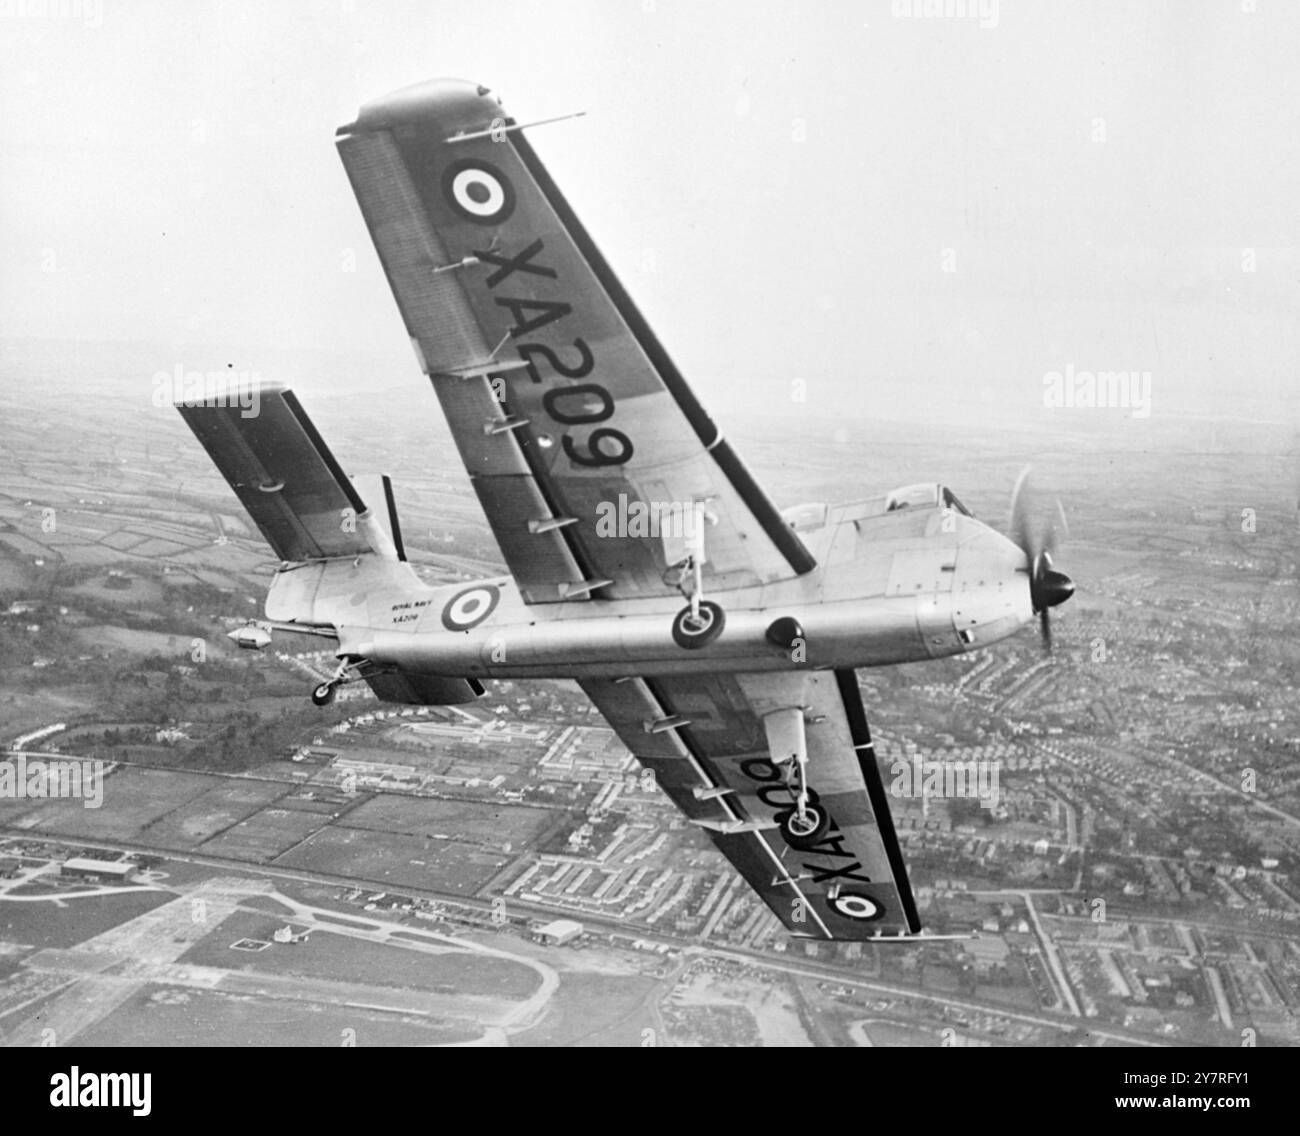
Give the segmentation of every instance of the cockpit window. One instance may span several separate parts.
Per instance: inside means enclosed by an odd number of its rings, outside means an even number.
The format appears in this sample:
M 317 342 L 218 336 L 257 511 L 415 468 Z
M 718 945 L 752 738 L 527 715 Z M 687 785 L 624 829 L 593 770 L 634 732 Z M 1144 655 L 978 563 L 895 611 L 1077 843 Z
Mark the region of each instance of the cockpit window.
M 909 508 L 933 508 L 939 504 L 938 486 L 933 483 L 920 483 L 906 486 L 896 489 L 887 496 L 886 512 Z

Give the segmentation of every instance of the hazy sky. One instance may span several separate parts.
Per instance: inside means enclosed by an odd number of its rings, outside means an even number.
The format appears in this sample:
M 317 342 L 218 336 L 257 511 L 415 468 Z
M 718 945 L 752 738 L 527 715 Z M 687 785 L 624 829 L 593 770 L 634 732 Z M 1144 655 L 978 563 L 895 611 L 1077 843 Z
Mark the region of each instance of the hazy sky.
M 732 394 L 802 376 L 842 390 L 931 376 L 1034 398 L 1045 372 L 1062 367 L 1151 370 L 1156 409 L 1195 389 L 1294 390 L 1300 306 L 1300 4 L 1282 0 L 1078 3 L 985 0 L 984 17 L 914 18 L 923 1 L 686 4 L 670 0 L 245 3 L 0 0 L 0 335 L 151 340 L 173 345 L 181 362 L 189 345 L 406 351 L 405 336 L 332 142 L 363 101 L 432 76 L 453 75 L 489 84 L 523 122 L 585 109 L 587 118 L 534 130 L 535 145 L 685 372 Z

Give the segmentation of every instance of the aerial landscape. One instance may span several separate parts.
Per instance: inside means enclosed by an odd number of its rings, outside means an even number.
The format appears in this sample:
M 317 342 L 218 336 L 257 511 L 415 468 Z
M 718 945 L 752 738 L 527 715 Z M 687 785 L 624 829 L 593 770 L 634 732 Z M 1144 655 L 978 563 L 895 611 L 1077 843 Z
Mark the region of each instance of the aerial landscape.
M 121 360 L 94 402 L 76 398 L 78 344 L 8 345 L 6 371 L 27 376 L 11 397 L 0 511 L 4 607 L 0 729 L 27 762 L 102 761 L 101 799 L 0 798 L 0 1023 L 7 1044 L 39 1044 L 43 1034 L 90 1044 L 139 1044 L 160 1033 L 194 1044 L 604 1044 L 952 1045 L 1297 1044 L 1300 989 L 1300 723 L 1295 698 L 1298 608 L 1294 494 L 1273 475 L 1295 460 L 1284 428 L 1165 415 L 1130 445 L 1120 411 L 1106 433 L 1061 431 L 1071 563 L 1082 584 L 1047 656 L 1030 630 L 996 650 L 952 660 L 859 672 L 885 782 L 931 944 L 813 943 L 791 939 L 699 831 L 687 824 L 571 683 L 500 683 L 469 707 L 388 707 L 360 685 L 319 709 L 305 695 L 334 662 L 317 640 L 287 635 L 264 654 L 240 651 L 225 635 L 254 612 L 275 563 L 171 407 L 157 408 L 132 348 L 103 346 L 99 357 Z M 926 450 L 944 450 L 943 476 L 996 523 L 1031 435 L 1014 429 L 961 441 L 955 428 L 818 418 L 783 419 L 781 447 L 761 414 L 737 426 L 758 475 L 783 480 L 783 506 L 934 469 Z M 380 451 L 395 482 L 415 565 L 430 582 L 484 576 L 500 568 L 429 395 L 414 377 L 401 395 L 423 418 L 366 395 L 321 397 L 310 404 L 327 436 L 346 437 L 346 455 Z M 944 793 L 954 768 L 970 774 L 970 792 Z M 807 456 L 794 467 L 780 453 L 792 444 Z

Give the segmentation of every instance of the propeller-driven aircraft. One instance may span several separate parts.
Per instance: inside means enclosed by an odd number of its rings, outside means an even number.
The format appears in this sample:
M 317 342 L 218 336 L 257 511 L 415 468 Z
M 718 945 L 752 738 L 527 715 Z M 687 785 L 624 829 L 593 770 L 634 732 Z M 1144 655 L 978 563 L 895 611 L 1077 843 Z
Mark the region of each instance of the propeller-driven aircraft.
M 441 705 L 471 702 L 491 679 L 574 679 L 686 817 L 705 831 L 792 934 L 823 939 L 907 938 L 921 931 L 854 669 L 939 658 L 987 647 L 1037 618 L 1049 637 L 1048 611 L 1072 595 L 1073 583 L 1052 565 L 1050 530 L 1034 526 L 1023 484 L 1016 486 L 1010 539 L 976 519 L 943 484 L 913 484 L 865 501 L 777 510 L 707 414 L 537 157 L 524 132 L 484 86 L 441 79 L 369 103 L 337 136 L 339 152 L 424 373 L 429 376 L 510 575 L 445 586 L 427 586 L 408 565 L 389 478 L 346 475 L 288 388 L 262 389 L 256 416 L 211 397 L 178 407 L 280 559 L 261 620 L 231 633 L 240 646 L 262 648 L 280 628 L 335 639 L 338 671 L 312 693 L 324 705 L 342 683 L 361 680 L 386 702 Z

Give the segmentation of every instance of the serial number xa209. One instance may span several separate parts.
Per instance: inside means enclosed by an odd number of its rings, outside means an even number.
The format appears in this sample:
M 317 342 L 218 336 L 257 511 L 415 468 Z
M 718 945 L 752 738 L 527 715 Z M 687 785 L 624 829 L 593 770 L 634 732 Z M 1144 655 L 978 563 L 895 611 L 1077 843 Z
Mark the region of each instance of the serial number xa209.
M 1230 1084 L 1243 1085 L 1248 1083 L 1248 1073 L 1208 1072 L 1183 1073 L 1124 1073 L 1124 1084 L 1137 1084 L 1151 1086 L 1176 1085 Z
M 552 388 L 543 395 L 543 406 L 549 417 L 562 426 L 593 425 L 607 421 L 615 412 L 615 399 L 599 382 L 589 381 Z M 589 433 L 584 452 L 567 433 L 560 439 L 563 450 L 575 465 L 590 467 L 623 465 L 633 457 L 634 445 L 627 435 L 613 427 L 601 426 Z M 542 360 L 559 376 L 568 379 L 586 379 L 596 367 L 595 353 L 583 338 L 576 336 L 568 346 L 577 357 L 573 362 L 563 360 L 555 349 L 544 344 L 517 342 L 515 347 L 526 364 L 532 382 L 543 382 L 537 366 Z M 573 306 L 565 300 L 543 300 L 494 295 L 495 303 L 509 311 L 514 321 L 508 332 L 515 341 L 572 314 Z M 516 273 L 529 273 L 556 279 L 556 270 L 538 261 L 546 246 L 539 237 L 513 256 L 477 249 L 473 253 L 480 262 L 496 267 L 486 282 L 492 292 Z
M 560 282 L 558 269 L 544 261 L 545 241 L 540 236 L 527 242 L 515 253 L 506 253 L 496 247 L 473 249 L 474 262 L 492 268 L 485 282 L 496 305 L 508 312 L 513 320 L 508 332 L 535 383 L 543 382 L 536 360 L 543 359 L 559 377 L 585 380 L 597 366 L 593 350 L 583 338 L 575 337 L 563 347 L 576 353 L 576 362 L 564 362 L 554 348 L 539 342 L 525 343 L 520 340 L 574 314 L 573 304 L 562 298 L 539 298 L 529 293 L 509 294 L 519 275 L 534 284 L 540 279 Z M 500 168 L 483 159 L 469 158 L 450 163 L 443 171 L 442 190 L 448 204 L 461 218 L 482 226 L 497 227 L 513 214 L 518 199 L 514 185 Z M 549 389 L 543 396 L 544 409 L 551 419 L 561 426 L 590 425 L 605 422 L 615 414 L 614 398 L 604 385 L 589 381 Z M 566 431 L 560 442 L 564 452 L 575 465 L 589 467 L 620 466 L 631 460 L 635 446 L 624 432 L 609 426 L 598 426 L 587 435 L 585 452 Z M 496 292 L 504 283 L 509 285 L 506 295 Z

